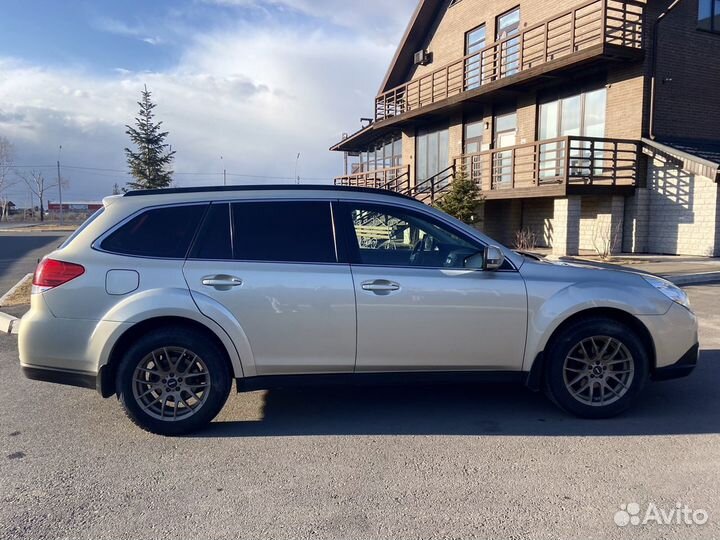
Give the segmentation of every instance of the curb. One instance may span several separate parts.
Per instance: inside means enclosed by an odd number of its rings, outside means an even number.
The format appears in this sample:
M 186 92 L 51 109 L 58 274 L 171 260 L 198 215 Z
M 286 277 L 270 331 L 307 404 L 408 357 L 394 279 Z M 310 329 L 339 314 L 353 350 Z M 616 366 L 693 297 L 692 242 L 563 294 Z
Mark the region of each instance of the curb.
M 0 333 L 11 334 L 17 334 L 19 329 L 19 323 L 20 319 L 5 313 L 0 312 Z
M 33 273 L 28 273 L 22 278 L 12 287 L 4 294 L 0 298 L 0 306 L 2 306 L 5 301 L 19 288 L 24 284 L 27 280 L 32 279 Z
M 720 272 L 707 272 L 703 273 L 678 275 L 664 275 L 663 277 L 678 286 L 696 285 L 720 282 Z

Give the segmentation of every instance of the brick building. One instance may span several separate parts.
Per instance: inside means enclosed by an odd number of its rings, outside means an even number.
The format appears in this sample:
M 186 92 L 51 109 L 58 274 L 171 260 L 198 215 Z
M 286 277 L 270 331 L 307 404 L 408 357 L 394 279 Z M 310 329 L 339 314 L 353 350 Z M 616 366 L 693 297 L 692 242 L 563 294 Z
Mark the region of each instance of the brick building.
M 611 243 L 616 251 L 720 256 L 720 0 L 421 0 L 403 37 L 375 100 L 373 121 L 331 148 L 346 154 L 344 174 L 336 179 L 337 184 L 373 186 L 405 192 L 431 204 L 446 193 L 455 175 L 462 170 L 479 184 L 484 196 L 478 225 L 502 242 L 513 244 L 517 230 L 532 230 L 538 246 L 551 247 L 556 254 L 573 254 Z

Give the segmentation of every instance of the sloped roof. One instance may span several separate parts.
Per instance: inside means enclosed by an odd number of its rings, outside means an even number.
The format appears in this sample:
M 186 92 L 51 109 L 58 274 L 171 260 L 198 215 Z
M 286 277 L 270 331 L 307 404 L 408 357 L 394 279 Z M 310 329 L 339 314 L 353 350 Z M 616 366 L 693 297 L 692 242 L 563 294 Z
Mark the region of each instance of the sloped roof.
M 426 38 L 428 28 L 437 15 L 440 8 L 446 0 L 420 0 L 418 5 L 402 38 L 386 74 L 378 93 L 382 93 L 405 82 L 403 79 L 413 65 L 413 54 L 421 49 Z
M 720 140 L 679 138 L 659 138 L 654 140 L 643 138 L 642 141 L 648 146 L 672 156 L 683 162 L 683 168 L 691 172 L 705 176 L 720 183 Z

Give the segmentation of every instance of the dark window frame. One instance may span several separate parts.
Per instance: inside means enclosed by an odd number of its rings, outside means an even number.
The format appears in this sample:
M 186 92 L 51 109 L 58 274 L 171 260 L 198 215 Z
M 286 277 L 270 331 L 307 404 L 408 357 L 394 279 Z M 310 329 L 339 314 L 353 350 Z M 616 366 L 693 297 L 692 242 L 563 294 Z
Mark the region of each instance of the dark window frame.
M 335 224 L 335 213 L 334 200 L 330 199 L 301 198 L 293 199 L 263 199 L 251 199 L 231 200 L 227 201 L 230 205 L 230 210 L 232 253 L 233 258 L 229 262 L 248 264 L 250 263 L 267 264 L 296 264 L 329 265 L 348 264 L 342 262 L 343 253 L 341 244 L 338 240 L 337 230 Z M 260 204 L 262 203 L 266 204 L 317 203 L 326 204 L 329 206 L 330 228 L 332 235 L 332 241 L 335 257 L 335 261 L 302 261 L 264 260 L 240 258 L 235 252 L 235 244 L 234 240 L 236 235 L 234 214 L 236 206 L 244 204 Z
M 194 238 L 187 255 L 186 260 L 201 261 L 209 261 L 230 262 L 234 260 L 233 245 L 232 209 L 230 201 L 218 201 L 211 203 L 198 227 Z M 201 257 L 195 254 L 198 248 L 198 241 L 203 233 L 211 214 L 213 207 L 222 207 L 226 207 L 225 209 L 228 213 L 228 221 L 229 243 L 227 247 L 229 251 L 229 258 L 223 258 Z
M 194 244 L 199 230 L 204 220 L 211 203 L 210 201 L 190 201 L 192 202 L 172 203 L 144 207 L 126 217 L 114 225 L 94 240 L 91 246 L 93 250 L 118 256 L 144 259 L 178 261 L 182 261 L 186 260 Z M 205 207 L 200 217 L 183 256 L 162 256 L 131 253 L 125 253 L 104 247 L 104 242 L 116 232 L 133 220 L 145 214 L 155 210 L 176 208 L 183 207 L 190 207 L 193 206 L 203 206 Z

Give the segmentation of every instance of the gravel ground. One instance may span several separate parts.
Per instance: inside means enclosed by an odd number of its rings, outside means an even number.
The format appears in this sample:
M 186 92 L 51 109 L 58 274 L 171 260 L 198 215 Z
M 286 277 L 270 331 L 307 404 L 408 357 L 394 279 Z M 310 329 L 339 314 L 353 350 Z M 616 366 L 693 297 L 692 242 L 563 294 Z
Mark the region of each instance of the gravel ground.
M 232 396 L 218 420 L 206 431 L 188 438 L 160 438 L 142 432 L 126 421 L 115 399 L 102 401 L 94 392 L 24 380 L 19 373 L 15 336 L 0 336 L 0 377 L 7 389 L 0 397 L 0 539 L 265 538 L 633 538 L 718 538 L 720 531 L 720 315 L 717 309 L 720 285 L 689 288 L 701 321 L 702 364 L 690 378 L 650 385 L 637 409 L 617 419 L 591 422 L 571 418 L 556 410 L 540 395 L 511 386 L 277 390 Z M 706 525 L 654 525 L 617 527 L 612 519 L 621 504 L 634 502 L 671 510 L 677 501 L 710 514 Z

